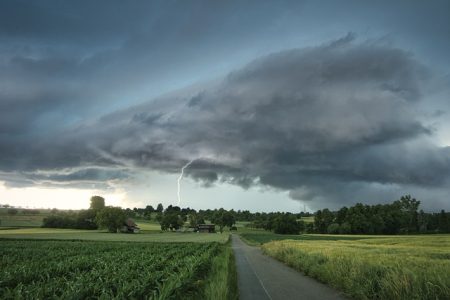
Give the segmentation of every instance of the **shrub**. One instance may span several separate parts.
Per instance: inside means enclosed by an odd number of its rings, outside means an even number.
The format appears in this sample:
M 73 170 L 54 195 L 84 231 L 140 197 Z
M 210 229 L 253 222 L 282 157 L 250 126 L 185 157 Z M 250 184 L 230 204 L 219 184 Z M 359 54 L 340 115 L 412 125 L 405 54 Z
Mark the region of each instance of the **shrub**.
M 88 229 L 98 229 L 97 225 L 95 222 L 95 216 L 96 212 L 93 210 L 82 210 L 78 213 L 70 212 L 61 212 L 53 214 L 44 218 L 42 227 L 49 228 L 55 228 Z
M 342 234 L 350 234 L 351 232 L 351 225 L 349 223 L 346 222 L 342 223 L 339 227 L 339 233 Z
M 10 215 L 16 215 L 18 212 L 18 210 L 13 208 L 9 208 L 11 209 L 8 209 L 7 213 Z
M 340 225 L 336 223 L 333 223 L 328 226 L 327 231 L 330 234 L 338 234 L 340 229 Z
M 22 214 L 27 215 L 35 215 L 40 213 L 41 212 L 37 209 L 23 209 L 21 212 Z
M 286 213 L 279 216 L 275 218 L 274 224 L 273 228 L 275 233 L 280 234 L 299 234 L 300 230 L 300 225 L 297 221 L 296 217 L 294 215 Z

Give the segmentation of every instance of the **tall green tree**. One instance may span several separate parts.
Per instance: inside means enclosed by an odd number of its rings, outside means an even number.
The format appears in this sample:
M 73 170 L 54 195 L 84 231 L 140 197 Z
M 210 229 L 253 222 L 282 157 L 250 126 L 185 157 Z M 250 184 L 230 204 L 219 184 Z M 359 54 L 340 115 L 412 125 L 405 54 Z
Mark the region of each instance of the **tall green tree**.
M 233 213 L 232 213 L 221 208 L 222 209 L 217 210 L 213 217 L 212 220 L 215 224 L 219 226 L 219 229 L 221 233 L 223 232 L 223 228 L 226 226 L 230 228 L 235 224 L 235 219 Z
M 96 210 L 98 211 L 104 208 L 105 208 L 105 200 L 103 197 L 99 196 L 92 196 L 90 199 L 90 209 Z
M 345 206 L 338 210 L 335 221 L 336 223 L 341 224 L 345 222 L 348 210 L 349 209 Z
M 404 195 L 400 199 L 393 203 L 397 204 L 400 208 L 402 212 L 402 226 L 401 231 L 408 233 L 411 232 L 416 232 L 419 230 L 418 215 L 418 208 L 421 202 L 417 200 L 409 195 Z
M 107 228 L 109 232 L 113 233 L 118 231 L 123 226 L 126 219 L 126 214 L 122 208 L 118 207 L 107 206 L 98 212 L 95 219 L 97 224 L 101 228 Z
M 161 230 L 165 231 L 166 230 L 177 230 L 181 228 L 184 224 L 183 218 L 181 216 L 178 212 L 174 211 L 168 211 L 163 213 L 162 216 L 160 220 Z
M 297 219 L 295 215 L 289 213 L 285 213 L 280 215 L 276 217 L 274 221 L 273 228 L 274 232 L 278 234 L 299 234 L 301 228 L 301 224 L 297 221 Z
M 146 217 L 148 221 L 149 220 L 151 219 L 151 215 L 155 210 L 151 205 L 147 205 L 145 208 L 143 213 L 145 217 Z
M 445 233 L 450 232 L 450 219 L 448 215 L 445 211 L 446 210 L 441 210 L 441 211 L 438 216 L 438 229 L 441 233 Z
M 202 216 L 202 215 L 196 213 L 196 212 L 192 212 L 188 215 L 189 223 L 190 227 L 197 227 L 197 225 L 202 224 L 206 223 L 205 222 Z
M 328 209 L 326 208 L 322 210 L 318 210 L 315 215 L 314 221 L 314 225 L 318 233 L 327 233 L 327 231 L 328 227 L 332 224 L 334 219 L 334 214 Z

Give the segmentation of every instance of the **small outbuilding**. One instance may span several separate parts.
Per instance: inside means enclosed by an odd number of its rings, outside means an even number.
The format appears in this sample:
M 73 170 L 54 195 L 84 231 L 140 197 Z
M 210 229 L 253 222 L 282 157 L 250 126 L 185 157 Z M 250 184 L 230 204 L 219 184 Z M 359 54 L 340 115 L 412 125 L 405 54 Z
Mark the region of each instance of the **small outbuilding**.
M 140 231 L 140 229 L 134 221 L 130 218 L 128 218 L 125 222 L 123 227 L 122 228 L 122 232 L 127 233 L 139 233 Z
M 202 233 L 215 233 L 215 224 L 198 224 L 197 227 L 196 231 Z

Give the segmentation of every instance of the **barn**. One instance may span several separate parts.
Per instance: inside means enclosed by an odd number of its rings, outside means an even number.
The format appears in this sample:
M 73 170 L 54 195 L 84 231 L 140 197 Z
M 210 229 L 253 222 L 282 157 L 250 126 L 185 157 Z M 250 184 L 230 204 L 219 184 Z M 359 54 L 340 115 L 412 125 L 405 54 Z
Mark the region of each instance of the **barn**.
M 196 231 L 202 233 L 215 233 L 215 224 L 201 224 L 197 225 Z
M 134 221 L 130 218 L 128 218 L 124 223 L 124 224 L 121 231 L 125 233 L 139 233 L 140 231 L 140 229 Z

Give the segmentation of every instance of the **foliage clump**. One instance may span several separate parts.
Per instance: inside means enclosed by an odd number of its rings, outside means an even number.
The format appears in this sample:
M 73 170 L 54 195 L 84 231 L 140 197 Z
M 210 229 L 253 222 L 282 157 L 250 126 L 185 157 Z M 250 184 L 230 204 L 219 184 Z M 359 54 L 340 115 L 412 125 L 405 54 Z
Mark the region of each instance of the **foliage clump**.
M 314 216 L 314 233 L 353 234 L 402 234 L 425 233 L 445 233 L 450 232 L 450 214 L 443 211 L 439 213 L 426 213 L 418 210 L 420 202 L 408 194 L 390 204 L 366 205 L 359 203 L 349 208 L 343 207 L 334 213 L 328 209 L 318 210 Z
M 90 209 L 98 211 L 104 208 L 105 208 L 105 200 L 103 197 L 99 196 L 92 196 L 90 199 Z
M 51 210 L 51 214 L 43 219 L 42 227 L 49 228 L 81 229 L 87 229 L 89 230 L 98 229 L 98 225 L 96 221 L 96 217 L 98 212 L 105 207 L 105 199 L 100 196 L 92 196 L 90 200 L 90 208 L 86 210 L 81 210 L 77 212 L 69 210 L 70 211 L 59 211 L 56 209 Z
M 78 229 L 86 229 L 90 230 L 93 229 L 97 229 L 98 227 L 95 221 L 96 211 L 90 209 L 88 210 L 82 210 L 78 212 L 68 211 L 57 211 L 48 216 L 43 219 L 43 223 L 42 227 L 49 228 L 55 228 Z
M 119 231 L 123 227 L 126 220 L 126 215 L 124 211 L 119 207 L 107 206 L 100 210 L 96 215 L 95 220 L 97 224 L 100 228 L 107 228 L 109 232 L 114 233 Z
M 295 215 L 288 213 L 284 214 L 282 214 L 277 217 L 274 221 L 273 228 L 274 232 L 278 234 L 299 234 L 299 233 L 302 228 L 301 224 L 297 219 Z

